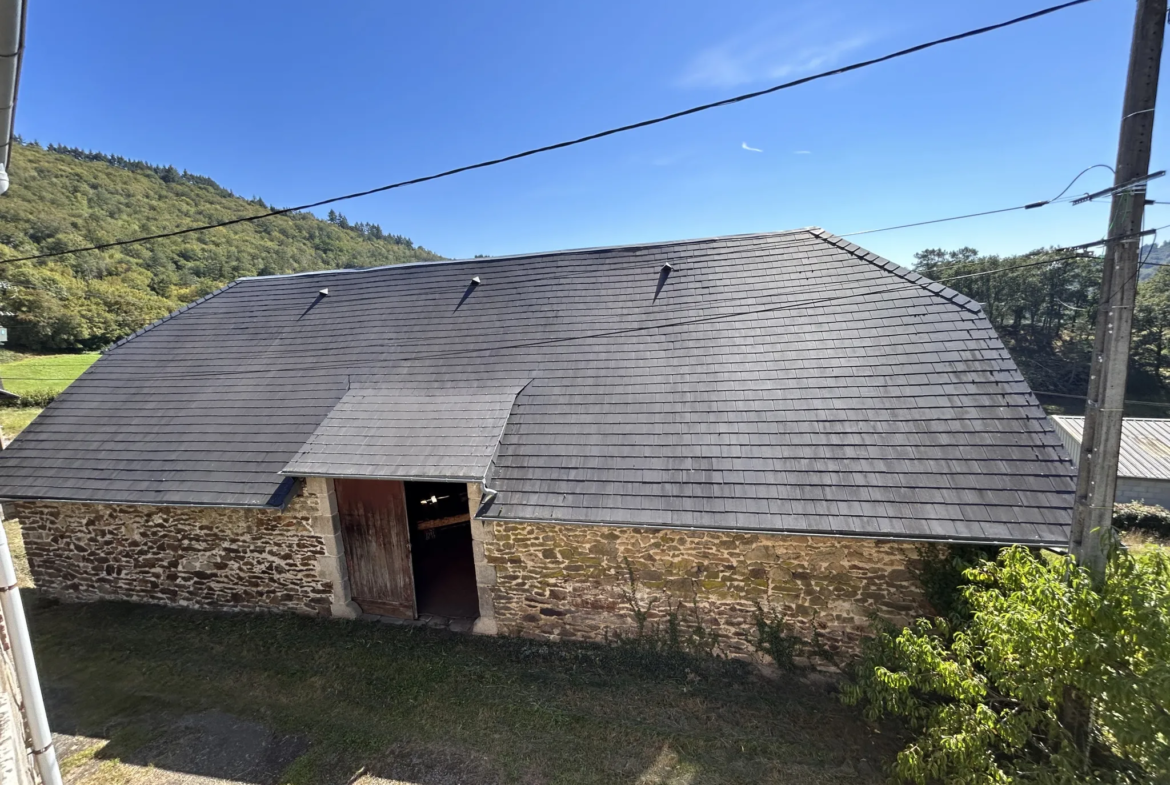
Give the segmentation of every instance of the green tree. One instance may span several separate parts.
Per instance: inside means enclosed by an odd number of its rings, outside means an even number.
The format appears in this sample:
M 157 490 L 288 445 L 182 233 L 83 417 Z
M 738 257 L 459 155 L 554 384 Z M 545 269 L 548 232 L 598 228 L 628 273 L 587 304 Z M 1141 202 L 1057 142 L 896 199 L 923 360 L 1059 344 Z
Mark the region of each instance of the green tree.
M 1134 339 L 1131 351 L 1138 371 L 1151 379 L 1152 384 L 1163 384 L 1170 366 L 1170 283 L 1170 267 L 1158 267 L 1156 272 L 1139 285 L 1134 318 Z
M 952 251 L 929 249 L 917 254 L 917 272 L 946 284 L 979 302 L 1033 389 L 1083 396 L 1087 388 L 1089 363 L 1093 343 L 1101 274 L 1101 259 L 1092 257 L 1068 258 L 1073 255 L 1058 249 L 1042 249 L 1017 257 L 983 256 L 970 247 Z M 1160 273 L 1139 284 L 1138 308 L 1135 312 L 1134 350 L 1131 356 L 1129 389 L 1159 395 L 1167 388 L 1166 338 L 1170 327 L 1170 302 L 1165 295 L 1168 287 L 1165 267 Z M 959 276 L 996 272 L 964 278 Z
M 897 756 L 893 772 L 900 781 L 919 783 L 938 782 L 984 785 L 1011 783 L 1150 783 L 1170 781 L 1170 561 L 1167 550 L 1152 547 L 1134 554 L 1119 547 L 1111 556 L 1103 589 L 1094 590 L 1089 576 L 1066 555 L 1037 554 L 1018 546 L 1002 552 L 998 559 L 967 571 L 971 584 L 963 591 L 972 615 L 968 622 L 925 618 L 899 633 L 887 627 L 871 642 L 843 692 L 846 702 L 863 704 L 869 717 L 895 716 L 907 722 L 916 736 Z M 1090 698 L 1094 720 L 1092 746 L 1087 758 L 1077 750 L 1059 717 L 1060 702 L 1068 686 Z

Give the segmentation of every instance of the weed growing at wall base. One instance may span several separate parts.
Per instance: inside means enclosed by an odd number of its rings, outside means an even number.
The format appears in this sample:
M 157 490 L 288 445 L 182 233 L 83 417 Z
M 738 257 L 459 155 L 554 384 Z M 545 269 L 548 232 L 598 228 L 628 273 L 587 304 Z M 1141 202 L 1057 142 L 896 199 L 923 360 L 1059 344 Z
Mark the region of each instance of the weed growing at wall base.
M 640 586 L 633 568 L 628 558 L 623 558 L 628 585 L 622 589 L 621 595 L 635 621 L 635 632 L 632 636 L 619 631 L 608 635 L 607 640 L 620 647 L 636 649 L 659 655 L 684 655 L 702 657 L 727 658 L 727 653 L 720 635 L 703 623 L 698 601 L 698 585 L 691 580 L 691 599 L 689 603 L 677 599 L 665 592 L 661 597 L 650 596 Z M 662 608 L 655 614 L 655 606 Z

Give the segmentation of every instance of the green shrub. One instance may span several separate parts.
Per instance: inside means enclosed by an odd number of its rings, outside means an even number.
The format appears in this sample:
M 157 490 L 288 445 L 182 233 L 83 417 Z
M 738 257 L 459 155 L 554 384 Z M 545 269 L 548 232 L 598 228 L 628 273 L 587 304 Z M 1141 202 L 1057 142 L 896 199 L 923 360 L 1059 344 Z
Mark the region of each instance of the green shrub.
M 1162 548 L 1133 553 L 1118 547 L 1111 556 L 1103 588 L 1095 591 L 1087 574 L 1064 555 L 1037 554 L 1019 546 L 1003 551 L 996 561 L 966 571 L 972 584 L 963 591 L 971 616 L 959 624 L 945 618 L 921 619 L 902 632 L 885 625 L 867 645 L 842 693 L 848 704 L 863 704 L 869 717 L 894 716 L 906 721 L 917 737 L 897 755 L 892 772 L 899 781 L 919 783 L 1170 783 L 1170 556 Z M 1094 722 L 1087 756 L 1077 750 L 1059 716 L 1062 697 L 1072 688 L 1089 700 Z
M 4 398 L 2 406 L 11 407 L 26 407 L 42 408 L 53 402 L 59 394 L 60 391 L 47 389 L 36 389 L 23 392 L 18 398 Z
M 1157 505 L 1148 505 L 1138 502 L 1127 503 L 1115 505 L 1113 521 L 1115 528 L 1124 531 L 1142 531 L 1150 533 L 1162 538 L 1170 539 L 1170 510 Z

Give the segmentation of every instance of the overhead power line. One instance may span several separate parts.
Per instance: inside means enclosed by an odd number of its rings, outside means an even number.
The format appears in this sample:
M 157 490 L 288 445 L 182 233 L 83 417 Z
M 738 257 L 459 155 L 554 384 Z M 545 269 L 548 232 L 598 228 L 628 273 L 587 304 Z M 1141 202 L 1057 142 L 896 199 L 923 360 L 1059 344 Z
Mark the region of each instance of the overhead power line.
M 1048 391 L 1033 391 L 1035 395 L 1040 396 L 1055 397 L 1079 400 L 1087 402 L 1087 396 L 1052 392 Z M 1170 402 L 1145 401 L 1139 400 L 1127 400 L 1123 403 L 1134 405 L 1140 405 L 1170 408 Z
M 1104 168 L 1112 172 L 1113 168 L 1105 164 L 1095 164 L 1079 172 L 1068 185 L 1054 198 L 1015 206 L 984 211 L 887 227 L 852 232 L 838 235 L 842 237 L 849 237 L 928 225 L 1023 210 L 1032 210 L 1062 201 L 1065 193 L 1086 173 L 1097 168 Z M 1063 201 L 1072 201 L 1076 204 L 1075 199 L 1071 198 Z
M 1059 194 L 1047 202 L 1053 202 L 1058 200 L 1065 195 L 1072 186 L 1084 175 L 1090 171 L 1097 168 L 1103 168 L 1108 170 L 1111 174 L 1115 174 L 1114 168 L 1106 164 L 1095 164 L 1081 171 Z
M 1015 206 L 955 216 L 887 227 L 857 231 L 842 234 L 841 237 L 850 237 L 901 229 L 954 221 L 1021 210 L 1030 208 L 1026 205 Z M 1035 206 L 1041 206 L 1048 203 L 1043 201 Z
M 1093 0 L 1071 0 L 998 23 L 937 39 L 873 58 L 803 77 L 762 89 L 645 120 L 586 135 L 578 138 L 531 149 L 510 155 L 463 166 L 433 174 L 401 181 L 373 188 L 255 215 L 89 246 L 31 255 L 4 260 L 8 262 L 19 262 L 108 249 L 256 221 L 436 180 L 466 172 L 498 165 L 524 158 L 573 146 L 768 95 L 815 81 L 851 72 L 920 52 L 932 48 L 985 34 L 1034 20 Z
M 161 375 L 166 379 L 207 379 L 261 373 L 328 370 L 347 370 L 351 373 L 377 375 L 377 370 L 364 370 L 387 364 L 525 348 L 643 332 L 811 307 L 878 294 L 904 290 L 925 289 L 929 284 L 899 281 L 883 286 L 876 286 L 845 294 L 831 294 L 839 291 L 839 286 L 802 292 L 801 296 L 825 294 L 833 295 L 761 307 L 672 321 L 618 328 L 590 333 L 579 333 L 519 343 L 457 349 L 421 354 L 402 353 L 364 366 L 347 361 L 339 361 L 272 368 L 255 369 L 251 368 L 229 371 L 183 372 Z M 932 279 L 935 283 L 947 283 L 959 280 L 982 277 L 1036 266 L 1057 264 L 1086 258 L 1083 254 L 1074 253 L 1068 256 L 994 268 L 986 270 Z M 40 381 L 71 381 L 63 378 L 4 376 L 5 380 Z M 1053 252 L 1074 252 L 1104 243 L 1097 241 L 1077 246 L 1053 249 Z M 138 375 L 143 379 L 160 377 L 153 375 Z

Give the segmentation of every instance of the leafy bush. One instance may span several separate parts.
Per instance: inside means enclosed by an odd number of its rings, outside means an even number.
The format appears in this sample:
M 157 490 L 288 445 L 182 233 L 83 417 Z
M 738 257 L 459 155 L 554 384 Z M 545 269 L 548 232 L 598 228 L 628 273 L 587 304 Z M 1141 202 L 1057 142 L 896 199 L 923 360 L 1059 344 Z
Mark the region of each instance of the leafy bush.
M 55 400 L 59 394 L 60 390 L 48 389 L 35 389 L 21 394 L 19 398 L 3 398 L 3 405 L 10 407 L 22 407 L 43 408 L 47 406 Z
M 1161 538 L 1170 539 L 1170 510 L 1156 505 L 1148 505 L 1138 502 L 1127 503 L 1115 505 L 1113 521 L 1115 527 L 1120 530 L 1127 531 L 1137 530 L 1151 533 Z
M 1104 586 L 1095 591 L 1087 573 L 1066 556 L 1034 553 L 1017 546 L 1002 552 L 996 561 L 966 571 L 972 583 L 963 592 L 972 616 L 959 624 L 944 618 L 922 619 L 900 633 L 887 625 L 869 642 L 842 694 L 847 703 L 864 705 L 869 717 L 894 716 L 905 720 L 918 737 L 898 754 L 893 771 L 899 781 L 921 783 L 1165 783 L 1170 777 L 1170 556 L 1162 548 L 1134 553 L 1119 548 L 1111 555 Z M 1089 699 L 1094 723 L 1087 756 L 1078 751 L 1059 715 L 1062 698 L 1070 688 Z

